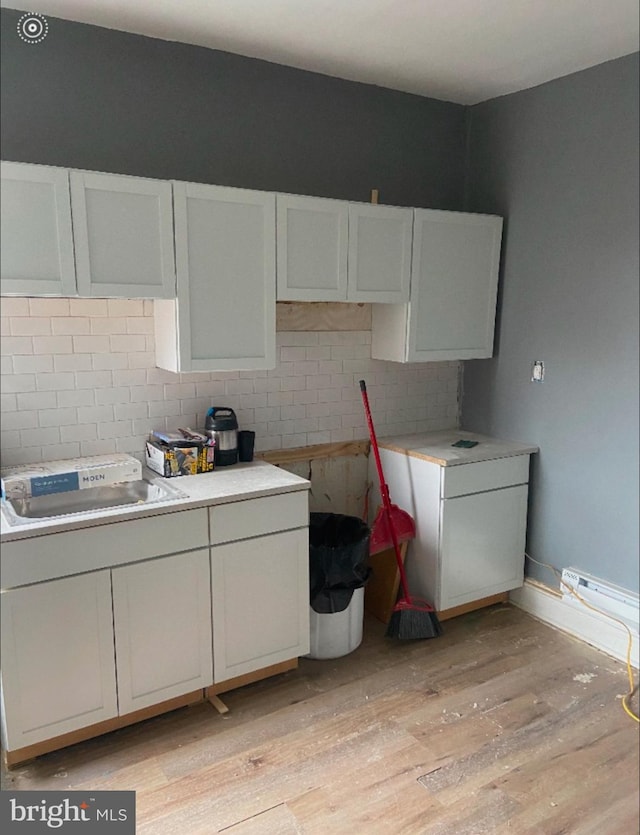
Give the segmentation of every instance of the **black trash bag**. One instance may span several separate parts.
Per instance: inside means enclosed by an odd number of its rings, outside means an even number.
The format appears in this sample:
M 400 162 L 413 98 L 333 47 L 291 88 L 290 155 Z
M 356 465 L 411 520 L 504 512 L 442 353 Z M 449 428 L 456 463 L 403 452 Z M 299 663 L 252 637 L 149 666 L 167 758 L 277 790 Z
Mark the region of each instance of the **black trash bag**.
M 339 514 L 325 513 L 310 513 L 309 542 L 310 604 L 316 613 L 337 613 L 345 610 L 351 601 L 354 590 L 365 585 L 372 571 L 368 565 L 370 529 L 368 525 L 357 517 Z

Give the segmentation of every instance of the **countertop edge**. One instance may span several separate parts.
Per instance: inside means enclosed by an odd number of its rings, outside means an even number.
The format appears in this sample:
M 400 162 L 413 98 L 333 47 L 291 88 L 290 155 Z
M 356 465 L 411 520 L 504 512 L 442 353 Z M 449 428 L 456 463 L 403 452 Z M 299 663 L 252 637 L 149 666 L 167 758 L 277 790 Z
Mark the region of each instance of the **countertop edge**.
M 73 518 L 69 515 L 53 521 L 21 525 L 10 525 L 5 519 L 3 513 L 0 543 L 6 543 L 31 538 L 92 528 L 105 525 L 214 506 L 275 495 L 309 490 L 311 485 L 309 481 L 265 462 L 259 462 L 262 467 L 270 467 L 284 474 L 284 483 L 267 486 L 231 491 L 225 495 L 208 495 L 191 496 L 187 494 L 188 485 L 183 483 L 183 479 L 170 479 L 179 483 L 174 485 L 188 495 L 144 506 L 136 505 L 95 512 L 90 514 L 79 514 Z M 154 472 L 149 474 L 156 478 L 163 478 Z M 198 478 L 201 476 L 186 476 L 185 479 Z

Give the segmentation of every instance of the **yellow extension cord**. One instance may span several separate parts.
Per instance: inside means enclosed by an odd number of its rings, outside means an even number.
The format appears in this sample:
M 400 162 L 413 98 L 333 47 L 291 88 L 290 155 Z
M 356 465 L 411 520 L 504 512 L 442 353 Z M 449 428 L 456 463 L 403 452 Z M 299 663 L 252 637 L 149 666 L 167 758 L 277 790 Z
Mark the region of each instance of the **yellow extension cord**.
M 625 622 L 592 605 L 581 597 L 573 588 L 563 581 L 561 572 L 556 568 L 550 564 L 538 561 L 525 552 L 525 557 L 532 562 L 551 570 L 558 579 L 560 583 L 564 587 L 586 607 L 606 617 L 622 626 L 626 631 L 628 635 L 628 640 L 626 658 L 626 663 L 630 689 L 622 698 L 622 706 L 625 712 L 636 722 L 640 723 L 640 717 L 634 713 L 629 704 L 629 702 L 636 690 L 636 685 L 634 684 L 633 671 L 631 663 L 631 657 L 633 638 L 631 631 Z

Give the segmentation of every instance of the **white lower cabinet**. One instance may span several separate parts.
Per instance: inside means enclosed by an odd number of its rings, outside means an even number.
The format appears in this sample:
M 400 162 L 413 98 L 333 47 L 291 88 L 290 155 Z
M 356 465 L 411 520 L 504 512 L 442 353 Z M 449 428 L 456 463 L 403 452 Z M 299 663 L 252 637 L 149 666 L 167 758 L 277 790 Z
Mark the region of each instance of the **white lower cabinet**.
M 309 652 L 308 500 L 307 489 L 92 527 L 7 541 L 3 546 L 1 627 L 3 724 L 2 738 L 9 765 L 78 740 L 134 720 L 140 710 L 162 711 L 163 704 L 229 679 L 303 656 Z
M 211 549 L 212 604 L 214 615 L 213 643 L 214 651 L 214 679 L 216 683 L 309 653 L 309 625 L 308 532 L 307 527 L 216 546 Z
M 211 606 L 209 590 L 209 555 L 206 549 L 120 567 L 112 571 L 115 642 L 118 677 L 118 700 L 120 715 L 125 714 L 210 685 L 212 681 Z
M 410 593 L 430 601 L 438 611 L 445 611 L 519 587 L 523 582 L 529 470 L 529 455 L 525 454 L 451 466 L 443 466 L 415 455 L 382 448 L 380 454 L 386 479 L 393 501 L 410 514 L 416 522 L 416 537 L 409 542 L 406 569 Z
M 7 751 L 18 749 L 117 716 L 116 674 L 114 657 L 110 570 L 104 570 L 10 590 L 2 594 L 1 620 L 2 626 L 2 685 L 5 743 Z

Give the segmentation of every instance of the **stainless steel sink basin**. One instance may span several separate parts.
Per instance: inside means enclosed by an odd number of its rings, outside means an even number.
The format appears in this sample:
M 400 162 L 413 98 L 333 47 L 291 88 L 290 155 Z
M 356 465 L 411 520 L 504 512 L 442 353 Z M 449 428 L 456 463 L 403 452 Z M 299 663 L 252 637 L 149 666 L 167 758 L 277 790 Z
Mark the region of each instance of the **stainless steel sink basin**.
M 146 505 L 186 497 L 181 490 L 160 480 L 143 478 L 135 481 L 123 482 L 80 490 L 50 494 L 34 497 L 4 499 L 2 504 L 7 520 L 10 524 L 23 524 L 57 517 L 90 512 L 132 505 Z

